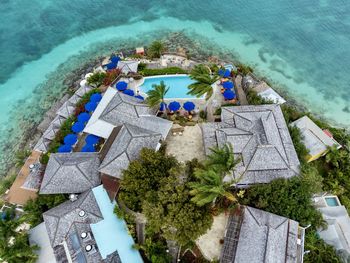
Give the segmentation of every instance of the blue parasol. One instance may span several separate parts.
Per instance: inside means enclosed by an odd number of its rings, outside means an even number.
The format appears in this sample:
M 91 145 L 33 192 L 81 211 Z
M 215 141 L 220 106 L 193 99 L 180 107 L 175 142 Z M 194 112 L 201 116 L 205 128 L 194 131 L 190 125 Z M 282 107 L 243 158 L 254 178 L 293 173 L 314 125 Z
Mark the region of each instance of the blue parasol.
M 85 112 L 81 113 L 77 116 L 78 121 L 84 123 L 88 121 L 89 121 L 90 117 L 89 113 Z
M 231 71 L 228 69 L 226 69 L 224 73 L 223 77 L 227 78 L 231 76 Z
M 183 108 L 187 111 L 189 111 L 189 112 L 195 109 L 195 104 L 192 102 L 190 101 L 188 101 L 183 104 Z
M 135 98 L 137 98 L 141 100 L 144 100 L 144 97 L 140 95 L 136 95 Z
M 99 93 L 95 93 L 90 96 L 90 100 L 91 102 L 95 102 L 97 103 L 101 101 L 102 97 L 103 96 Z
M 235 98 L 235 93 L 231 90 L 225 90 L 225 93 L 224 91 L 223 95 L 226 100 L 231 100 Z
M 172 102 L 168 104 L 170 105 L 168 107 L 170 111 L 177 111 L 179 110 L 181 106 L 179 102 L 175 101 Z
M 89 134 L 85 139 L 86 144 L 94 145 L 98 143 L 100 139 L 101 138 L 97 136 L 92 134 Z
M 94 146 L 90 144 L 85 144 L 83 148 L 82 147 L 82 152 L 95 152 L 96 150 Z
M 116 84 L 116 89 L 119 91 L 123 91 L 127 89 L 127 83 L 125 81 L 121 81 Z
M 167 106 L 168 105 L 164 102 L 161 102 L 159 110 L 160 111 L 162 112 L 166 110 Z
M 229 81 L 227 81 L 223 83 L 222 86 L 226 89 L 232 89 L 234 86 L 233 82 Z
M 85 126 L 84 123 L 80 122 L 75 122 L 72 127 L 71 130 L 76 133 L 79 133 L 83 131 Z
M 73 145 L 77 142 L 78 138 L 79 137 L 75 134 L 69 134 L 65 136 L 64 139 L 64 144 L 67 145 Z
M 89 112 L 93 112 L 97 107 L 97 103 L 95 102 L 91 102 L 91 101 L 85 104 L 85 110 Z
M 66 144 L 62 145 L 58 148 L 58 153 L 68 153 L 72 151 L 72 149 L 71 145 L 64 145 Z
M 134 92 L 135 91 L 128 89 L 123 92 L 123 93 L 130 96 L 134 96 Z
M 117 64 L 119 64 L 117 63 L 121 60 L 119 56 L 115 56 L 115 55 L 110 58 L 110 59 L 112 63 Z

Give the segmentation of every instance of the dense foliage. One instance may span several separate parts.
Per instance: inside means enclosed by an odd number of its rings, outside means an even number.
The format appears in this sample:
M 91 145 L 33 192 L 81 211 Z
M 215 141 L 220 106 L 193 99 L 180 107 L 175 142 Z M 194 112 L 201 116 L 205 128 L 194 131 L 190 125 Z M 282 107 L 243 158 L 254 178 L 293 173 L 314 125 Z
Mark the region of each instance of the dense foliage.
M 162 42 L 157 40 L 158 41 L 153 41 L 149 47 L 147 51 L 148 56 L 151 58 L 160 58 L 162 54 L 165 50 L 165 46 Z
M 212 96 L 213 92 L 212 84 L 218 80 L 219 76 L 216 74 L 212 74 L 210 68 L 207 66 L 203 64 L 199 64 L 194 67 L 191 71 L 190 76 L 195 82 L 189 85 L 188 87 L 189 91 L 188 94 L 193 95 L 199 97 L 203 96 L 205 93 L 206 97 L 206 101 L 207 100 Z
M 37 198 L 33 200 L 29 200 L 24 207 L 25 214 L 23 216 L 28 223 L 33 227 L 37 225 L 43 221 L 42 214 L 52 208 L 62 203 L 68 199 L 62 194 L 57 194 L 55 195 L 38 195 L 38 197 Z
M 193 165 L 200 165 L 196 162 L 187 164 L 187 169 L 180 165 L 174 157 L 165 155 L 162 151 L 156 151 L 148 149 L 143 149 L 140 155 L 140 159 L 131 162 L 127 170 L 123 171 L 123 179 L 121 185 L 119 198 L 131 209 L 144 213 L 148 221 L 147 227 L 154 235 L 158 233 L 166 239 L 176 240 L 180 244 L 185 244 L 197 238 L 207 230 L 211 225 L 212 219 L 207 206 L 199 207 L 191 201 L 190 190 L 188 183 L 192 179 Z
M 90 85 L 92 85 L 96 87 L 100 86 L 103 83 L 106 76 L 106 73 L 104 72 L 97 72 L 93 73 L 87 80 L 87 83 Z
M 20 263 L 25 262 L 32 263 L 36 262 L 37 258 L 35 251 L 39 247 L 35 246 L 30 246 L 28 238 L 28 233 L 24 230 L 19 230 L 19 228 L 24 221 L 16 217 L 14 209 L 9 209 L 5 211 L 5 215 L 0 221 L 0 259 L 8 262 L 15 263 Z
M 170 67 L 166 68 L 156 69 L 152 69 L 144 68 L 144 69 L 137 72 L 143 76 L 150 76 L 159 75 L 176 74 L 187 74 L 187 71 L 181 68 L 177 67 Z

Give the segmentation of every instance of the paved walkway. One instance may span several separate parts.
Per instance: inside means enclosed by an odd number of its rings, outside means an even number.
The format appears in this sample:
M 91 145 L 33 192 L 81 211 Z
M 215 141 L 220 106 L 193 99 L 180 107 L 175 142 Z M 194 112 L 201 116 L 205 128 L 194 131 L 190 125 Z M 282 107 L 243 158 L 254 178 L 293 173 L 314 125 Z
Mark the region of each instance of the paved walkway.
M 235 89 L 237 93 L 240 104 L 241 105 L 247 105 L 249 104 L 247 100 L 246 95 L 242 87 L 242 76 L 240 75 L 238 75 L 235 80 Z
M 33 164 L 39 161 L 39 159 L 41 155 L 41 153 L 36 151 L 32 151 L 31 155 L 29 156 L 17 176 L 16 179 L 12 185 L 8 194 L 5 198 L 6 201 L 12 204 L 23 205 L 29 200 L 31 199 L 35 199 L 37 196 L 37 192 L 21 188 L 24 183 L 30 172 L 29 165 Z
M 174 135 L 170 133 L 169 134 L 166 141 L 167 145 L 167 153 L 176 157 L 180 162 L 184 162 L 196 158 L 199 160 L 203 160 L 205 156 L 204 154 L 204 150 L 202 138 L 202 133 L 201 129 L 197 123 L 195 126 L 188 126 L 184 127 L 184 131 L 182 135 Z
M 223 244 L 220 243 L 220 240 L 224 239 L 225 231 L 228 219 L 229 216 L 224 213 L 214 217 L 213 225 L 211 227 L 207 232 L 207 233 L 203 235 L 196 240 L 196 243 L 202 254 L 206 259 L 211 261 L 214 260 L 218 260 L 220 257 L 221 252 Z

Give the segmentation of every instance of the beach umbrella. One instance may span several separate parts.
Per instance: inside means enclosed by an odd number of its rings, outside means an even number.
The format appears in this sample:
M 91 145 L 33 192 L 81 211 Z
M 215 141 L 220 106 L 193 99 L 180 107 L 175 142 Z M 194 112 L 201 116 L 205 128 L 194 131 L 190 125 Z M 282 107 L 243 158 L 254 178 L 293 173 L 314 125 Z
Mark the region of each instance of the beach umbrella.
M 144 100 L 144 97 L 140 95 L 136 95 L 135 98 L 137 98 L 141 100 Z
M 97 107 L 97 103 L 95 102 L 91 102 L 91 101 L 85 104 L 85 110 L 89 112 L 90 112 L 94 111 Z
M 134 96 L 134 92 L 135 91 L 128 89 L 123 92 L 123 93 L 130 96 Z
M 121 60 L 119 56 L 112 56 L 110 59 L 112 63 L 117 64 L 119 64 L 117 63 Z
M 175 101 L 172 102 L 168 104 L 170 105 L 168 107 L 170 111 L 177 111 L 179 110 L 181 106 L 179 102 Z
M 167 106 L 168 105 L 164 102 L 161 102 L 159 110 L 160 111 L 162 112 L 166 110 Z
M 71 145 L 64 145 L 66 144 L 62 145 L 58 148 L 58 153 L 68 153 L 72 151 L 72 149 Z
M 97 136 L 92 134 L 89 134 L 85 139 L 86 144 L 94 145 L 98 143 L 100 138 L 100 137 Z
M 223 69 L 219 69 L 218 72 L 219 75 L 223 77 L 225 72 L 225 70 Z
M 85 144 L 82 149 L 82 152 L 95 152 L 96 150 L 94 146 L 90 144 Z
M 234 86 L 233 82 L 229 81 L 227 81 L 223 83 L 222 86 L 226 89 L 232 89 Z
M 116 84 L 116 89 L 119 91 L 123 91 L 127 89 L 127 83 L 125 81 L 121 81 Z
M 226 100 L 231 100 L 235 98 L 235 93 L 231 90 L 225 90 L 225 93 L 224 91 L 223 95 Z
M 67 145 L 73 145 L 77 142 L 78 138 L 79 137 L 75 134 L 69 134 L 65 136 L 64 139 L 64 144 Z
M 91 102 L 95 102 L 97 103 L 101 101 L 102 97 L 103 96 L 99 93 L 95 93 L 90 96 L 90 100 Z
M 72 127 L 71 130 L 76 133 L 82 132 L 83 131 L 85 126 L 84 123 L 80 122 L 75 122 Z
M 87 122 L 90 118 L 90 117 L 89 113 L 85 112 L 81 113 L 77 116 L 78 121 L 83 123 Z
M 106 66 L 107 70 L 111 70 L 116 68 L 117 66 L 117 64 L 112 62 L 108 63 Z
M 189 112 L 195 109 L 195 104 L 192 102 L 190 101 L 188 101 L 183 104 L 183 108 L 187 111 L 189 111 Z
M 223 76 L 224 77 L 226 78 L 231 76 L 231 71 L 228 69 L 226 69 Z

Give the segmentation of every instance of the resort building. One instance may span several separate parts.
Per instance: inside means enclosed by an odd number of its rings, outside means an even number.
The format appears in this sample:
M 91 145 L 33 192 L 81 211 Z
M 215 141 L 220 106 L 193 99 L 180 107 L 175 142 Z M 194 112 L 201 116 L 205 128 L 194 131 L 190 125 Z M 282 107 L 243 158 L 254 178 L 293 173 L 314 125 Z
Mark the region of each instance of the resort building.
M 286 102 L 286 100 L 282 97 L 264 81 L 256 81 L 252 76 L 248 75 L 243 78 L 243 86 L 245 91 L 247 92 L 251 90 L 255 91 L 259 96 L 268 101 L 271 101 L 276 104 L 282 104 Z
M 221 122 L 217 123 L 206 123 L 202 125 L 203 138 L 205 153 L 210 154 L 210 148 L 216 146 L 222 146 L 227 143 L 232 144 L 234 153 L 236 158 L 240 158 L 241 162 L 236 166 L 236 170 L 232 173 L 232 178 L 225 178 L 228 180 L 238 179 L 237 187 L 243 187 L 260 183 L 268 183 L 273 180 L 279 178 L 289 178 L 299 174 L 299 161 L 285 121 L 280 106 L 273 104 L 268 105 L 257 105 L 226 107 L 222 107 Z
M 109 193 L 111 198 L 114 198 L 119 188 L 119 180 L 122 176 L 122 171 L 127 168 L 130 162 L 138 158 L 142 148 L 148 148 L 157 150 L 160 146 L 162 135 L 159 133 L 128 124 L 125 124 L 121 127 L 115 128 L 101 151 L 101 157 L 103 160 L 99 168 L 101 175 L 102 182 Z
M 39 263 L 46 262 L 98 263 L 143 262 L 138 251 L 132 248 L 134 242 L 131 236 L 128 234 L 125 222 L 121 219 L 117 218 L 113 213 L 115 202 L 111 202 L 106 192 L 101 185 L 76 197 L 48 211 L 43 214 L 44 222 L 30 231 L 30 239 L 32 244 L 39 244 L 41 248 L 39 252 Z
M 300 131 L 303 143 L 309 152 L 307 161 L 310 162 L 319 158 L 327 153 L 329 147 L 336 147 L 338 150 L 341 146 L 333 137 L 331 133 L 327 130 L 323 130 L 314 123 L 308 116 L 305 116 L 291 123 L 292 126 L 297 127 Z
M 114 128 L 125 124 L 129 124 L 162 134 L 162 139 L 165 139 L 172 126 L 172 122 L 155 116 L 157 110 L 152 109 L 145 104 L 142 100 L 118 92 L 115 88 L 109 87 L 91 117 L 84 130 L 85 133 L 93 134 L 106 139 L 110 136 Z
M 318 230 L 319 235 L 327 244 L 331 245 L 341 254 L 350 258 L 350 219 L 348 213 L 346 209 L 340 202 L 337 196 L 329 195 L 324 195 L 322 196 L 317 196 L 313 198 L 314 204 L 317 209 L 321 212 L 323 218 L 327 224 L 327 228 Z
M 299 223 L 290 219 L 250 207 L 240 207 L 234 214 L 230 215 L 227 225 L 223 248 L 220 260 L 221 263 L 259 263 L 263 262 L 286 263 L 299 263 L 303 262 L 304 246 L 304 239 L 305 229 L 300 227 Z
M 40 194 L 53 194 L 66 193 L 70 194 L 75 193 L 81 193 L 102 184 L 98 170 L 100 163 L 98 153 L 71 152 L 73 153 L 52 153 L 46 168 L 42 183 L 41 182 Z
M 124 61 L 122 61 L 120 60 L 117 65 L 117 68 L 121 70 L 122 73 L 127 74 L 131 72 L 132 73 L 136 73 L 138 71 L 138 67 L 139 61 L 130 60 Z

